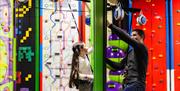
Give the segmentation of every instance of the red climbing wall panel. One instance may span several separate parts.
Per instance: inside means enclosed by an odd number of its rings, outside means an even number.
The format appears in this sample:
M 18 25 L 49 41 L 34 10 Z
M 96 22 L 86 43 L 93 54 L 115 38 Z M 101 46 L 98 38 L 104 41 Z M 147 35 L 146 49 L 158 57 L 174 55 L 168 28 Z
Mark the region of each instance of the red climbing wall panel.
M 175 78 L 174 76 L 175 84 L 175 91 L 179 91 L 180 87 L 179 85 L 180 83 L 180 1 L 178 0 L 173 0 L 173 8 L 172 6 L 173 12 L 173 34 L 174 42 L 173 40 L 174 44 L 174 70 Z
M 147 19 L 147 23 L 145 25 L 141 25 L 137 24 L 136 19 L 139 14 L 140 13 L 135 13 L 131 16 L 133 16 L 132 26 L 133 30 L 135 28 L 139 28 L 144 30 L 145 32 L 146 37 L 145 39 L 145 43 L 148 49 L 149 57 L 147 76 L 146 85 L 146 91 L 165 91 L 167 90 L 166 69 L 166 21 L 166 15 L 165 0 L 161 0 L 161 3 L 160 0 L 133 0 L 132 5 L 133 8 L 140 8 Z M 159 5 L 160 4 L 162 5 Z

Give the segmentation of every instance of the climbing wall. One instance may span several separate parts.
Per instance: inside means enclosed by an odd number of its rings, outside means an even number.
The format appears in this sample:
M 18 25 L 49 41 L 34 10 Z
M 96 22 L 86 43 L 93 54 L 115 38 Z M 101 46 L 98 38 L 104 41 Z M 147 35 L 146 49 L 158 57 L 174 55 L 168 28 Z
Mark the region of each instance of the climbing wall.
M 141 9 L 143 14 L 145 15 L 147 19 L 147 23 L 144 25 L 137 24 L 137 22 L 136 20 L 139 15 L 139 13 L 134 13 L 132 16 L 133 19 L 132 24 L 132 29 L 137 28 L 143 29 L 145 32 L 146 37 L 145 38 L 145 43 L 148 49 L 149 56 L 148 65 L 148 70 L 146 76 L 147 76 L 146 83 L 146 91 L 166 91 L 168 86 L 167 83 L 167 72 L 166 65 L 168 65 L 167 61 L 166 60 L 166 19 L 166 13 L 165 0 L 162 0 L 161 2 L 158 0 L 136 0 L 132 2 L 132 7 L 135 8 L 139 8 Z M 160 4 L 162 5 L 159 5 Z
M 173 49 L 174 53 L 173 51 L 174 56 L 173 54 L 174 62 L 173 66 L 174 68 L 174 77 L 171 78 L 174 78 L 174 82 L 175 80 L 173 88 L 175 88 L 174 91 L 179 91 L 180 87 L 179 88 L 180 80 L 180 55 L 179 57 L 180 53 L 180 17 L 179 19 L 180 15 L 180 1 L 178 0 L 173 0 L 172 3 L 173 7 L 172 5 L 172 12 L 173 18 L 172 16 L 173 26 L 173 32 L 172 30 L 173 36 L 173 41 L 172 39 L 173 43 L 173 45 L 174 51 Z
M 15 73 L 14 67 L 13 54 L 13 36 L 13 0 L 0 0 L 0 91 L 13 91 L 15 77 L 14 73 Z
M 115 32 L 114 34 L 112 29 L 111 31 L 108 27 L 107 30 L 108 30 L 107 33 L 107 46 L 105 50 L 106 51 L 105 55 L 106 53 L 106 58 L 107 58 L 113 62 L 120 63 L 126 56 L 128 49 L 128 44 L 121 40 L 121 37 L 116 35 Z M 106 88 L 106 91 L 122 91 L 123 86 L 122 86 L 124 78 L 125 78 L 124 74 L 126 73 L 125 70 L 121 69 L 120 71 L 120 69 L 116 69 L 116 71 L 114 68 L 107 64 L 106 69 L 106 86 L 105 84 Z M 107 14 L 107 20 L 110 22 L 115 21 L 114 15 L 115 16 L 117 17 L 117 14 L 113 13 L 115 12 L 115 8 L 114 10 L 108 11 Z M 122 19 L 121 24 L 121 28 L 125 29 L 126 31 L 127 24 L 123 21 L 127 20 L 127 16 L 124 16 L 126 17 Z M 121 3 L 125 5 L 128 3 Z
M 36 24 L 36 17 L 38 17 L 40 16 L 36 15 L 35 9 L 36 10 L 35 4 L 36 4 L 35 0 L 14 0 L 15 6 L 14 4 L 15 8 L 14 14 L 15 13 L 14 17 L 15 23 L 15 37 L 17 38 L 16 43 L 15 45 L 17 46 L 16 49 L 17 58 L 16 59 L 16 90 L 19 91 L 38 91 L 39 84 L 38 83 L 39 79 L 38 72 L 39 65 L 38 64 L 39 60 L 37 56 L 38 48 L 38 40 L 39 40 L 37 32 L 40 30 L 36 29 L 36 27 L 40 25 L 39 24 L 38 21 Z
M 40 70 L 40 91 L 76 91 L 75 87 L 71 89 L 68 87 L 69 78 L 71 69 L 72 55 L 72 47 L 73 43 L 80 41 L 81 41 L 85 42 L 88 46 L 90 43 L 90 32 L 88 20 L 90 23 L 88 16 L 89 18 L 89 11 L 86 3 L 78 1 L 72 0 L 41 0 L 40 11 L 40 32 L 41 30 L 40 42 L 41 60 L 40 65 L 41 63 Z

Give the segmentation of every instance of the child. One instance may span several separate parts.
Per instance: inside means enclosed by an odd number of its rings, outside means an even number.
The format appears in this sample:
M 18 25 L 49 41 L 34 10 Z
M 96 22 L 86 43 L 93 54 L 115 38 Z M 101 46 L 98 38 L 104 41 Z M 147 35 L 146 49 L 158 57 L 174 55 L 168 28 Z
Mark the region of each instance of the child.
M 91 67 L 88 56 L 86 55 L 92 51 L 92 48 L 89 48 L 89 49 L 85 47 L 84 43 L 80 43 L 82 42 L 78 43 L 75 43 L 73 46 L 72 51 L 73 49 L 72 65 L 70 77 L 69 83 L 69 87 L 72 88 L 74 86 L 80 90 L 78 91 L 92 91 L 92 85 L 93 75 Z

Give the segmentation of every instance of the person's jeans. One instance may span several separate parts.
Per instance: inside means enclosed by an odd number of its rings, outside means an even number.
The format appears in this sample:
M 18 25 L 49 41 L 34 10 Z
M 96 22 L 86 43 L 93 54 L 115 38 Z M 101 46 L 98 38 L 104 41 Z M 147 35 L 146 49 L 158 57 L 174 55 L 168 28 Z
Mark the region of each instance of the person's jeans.
M 79 80 L 79 91 L 93 91 L 93 81 Z
M 137 81 L 126 85 L 125 86 L 125 87 L 123 91 L 145 91 L 145 85 L 142 83 Z

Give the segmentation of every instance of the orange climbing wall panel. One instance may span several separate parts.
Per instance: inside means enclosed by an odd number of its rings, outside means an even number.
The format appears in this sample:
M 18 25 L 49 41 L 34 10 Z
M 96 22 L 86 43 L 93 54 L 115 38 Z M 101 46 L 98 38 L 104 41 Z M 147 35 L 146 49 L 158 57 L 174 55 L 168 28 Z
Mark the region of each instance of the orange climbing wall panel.
M 146 81 L 146 91 L 165 91 L 167 90 L 167 86 L 166 65 L 166 11 L 165 0 L 162 0 L 161 3 L 158 1 L 160 0 L 133 0 L 132 3 L 132 7 L 135 8 L 139 8 L 141 9 L 143 14 L 145 15 L 147 19 L 147 23 L 144 25 L 138 25 L 136 21 L 137 16 L 138 18 L 139 13 L 135 13 L 131 16 L 133 17 L 132 24 L 132 29 L 137 28 L 143 29 L 145 32 L 146 37 L 145 40 L 145 45 L 147 46 L 149 55 L 148 66 L 147 76 Z M 159 5 L 160 3 L 162 5 Z
M 173 43 L 174 47 L 174 72 L 175 76 L 174 74 L 175 86 L 174 84 L 175 88 L 175 91 L 179 91 L 180 87 L 179 85 L 180 83 L 180 1 L 178 0 L 173 0 L 172 4 L 173 6 L 172 5 L 173 17 L 173 36 L 174 42 L 173 40 L 174 45 Z

